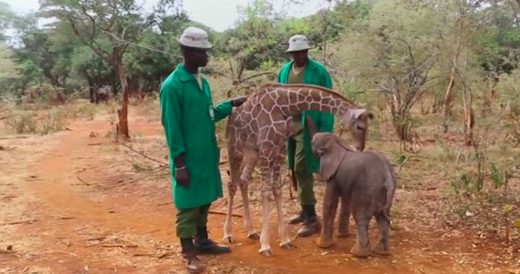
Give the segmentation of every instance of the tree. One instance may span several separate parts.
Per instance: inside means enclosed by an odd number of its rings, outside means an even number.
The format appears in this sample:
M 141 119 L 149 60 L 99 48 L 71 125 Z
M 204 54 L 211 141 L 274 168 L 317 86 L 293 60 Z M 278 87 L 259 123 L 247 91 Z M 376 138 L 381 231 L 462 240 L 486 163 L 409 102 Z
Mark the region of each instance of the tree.
M 41 0 L 41 13 L 48 17 L 55 17 L 61 21 L 68 22 L 71 26 L 75 35 L 86 45 L 110 65 L 118 77 L 122 92 L 122 103 L 121 107 L 118 111 L 119 122 L 117 128 L 118 135 L 125 139 L 130 139 L 128 127 L 128 103 L 129 93 L 127 79 L 127 71 L 123 59 L 125 53 L 129 45 L 138 40 L 142 27 L 143 20 L 140 15 L 140 8 L 134 0 L 109 0 L 105 1 L 89 0 L 72 1 L 60 0 Z
M 12 18 L 14 18 L 14 15 L 10 7 L 6 2 L 0 1 L 0 42 L 2 42 L 6 40 L 6 33 L 2 33 L 9 28 L 12 22 Z
M 432 69 L 436 63 L 438 52 L 435 47 L 437 15 L 431 7 L 414 1 L 380 1 L 375 4 L 369 15 L 368 20 L 361 18 L 345 36 L 338 46 L 338 66 L 356 76 L 353 83 L 363 90 L 374 90 L 380 92 L 386 97 L 393 120 L 394 127 L 399 138 L 404 141 L 408 140 L 412 124 L 411 110 L 414 105 L 428 91 L 428 87 L 436 77 L 431 76 Z
M 18 65 L 15 62 L 13 58 L 13 54 L 11 50 L 6 46 L 0 42 L 0 95 L 9 91 L 13 81 L 20 77 L 18 69 Z

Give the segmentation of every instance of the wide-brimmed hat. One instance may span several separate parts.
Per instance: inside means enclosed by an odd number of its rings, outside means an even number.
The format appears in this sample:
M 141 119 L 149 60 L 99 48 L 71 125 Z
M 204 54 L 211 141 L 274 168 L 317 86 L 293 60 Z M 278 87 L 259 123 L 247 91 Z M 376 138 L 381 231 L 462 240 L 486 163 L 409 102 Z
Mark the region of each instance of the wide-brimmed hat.
M 208 36 L 207 32 L 199 28 L 189 26 L 191 27 L 186 28 L 182 34 L 177 40 L 180 44 L 189 47 L 205 49 L 209 49 L 212 48 L 212 44 L 208 41 Z
M 309 41 L 306 36 L 298 34 L 297 35 L 293 35 L 289 40 L 289 48 L 285 51 L 288 52 L 292 52 L 306 50 L 311 48 L 309 42 Z

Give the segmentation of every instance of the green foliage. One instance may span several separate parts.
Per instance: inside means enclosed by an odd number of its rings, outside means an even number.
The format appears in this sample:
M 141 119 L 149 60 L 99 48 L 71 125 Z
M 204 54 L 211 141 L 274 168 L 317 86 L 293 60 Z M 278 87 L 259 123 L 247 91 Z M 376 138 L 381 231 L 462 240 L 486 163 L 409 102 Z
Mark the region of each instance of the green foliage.
M 495 188 L 499 188 L 505 185 L 507 181 L 506 182 L 506 177 L 499 171 L 495 164 L 492 164 L 490 178 Z
M 408 159 L 409 157 L 403 154 L 399 154 L 395 156 L 395 160 L 397 164 L 401 165 L 405 163 Z
M 0 43 L 0 86 L 2 82 L 2 81 L 6 81 L 6 80 L 19 78 L 18 67 L 14 60 L 12 50 L 6 46 Z
M 518 219 L 514 221 L 513 225 L 515 228 L 520 230 L 520 219 Z
M 2 1 L 0 1 L 0 42 L 2 42 L 6 40 L 6 35 L 4 32 L 12 23 L 12 21 L 14 17 L 14 15 L 10 7 L 6 2 Z
M 461 173 L 451 180 L 450 185 L 452 189 L 457 195 L 465 193 L 468 194 L 476 194 L 481 192 L 484 185 L 484 181 L 483 178 L 472 173 Z

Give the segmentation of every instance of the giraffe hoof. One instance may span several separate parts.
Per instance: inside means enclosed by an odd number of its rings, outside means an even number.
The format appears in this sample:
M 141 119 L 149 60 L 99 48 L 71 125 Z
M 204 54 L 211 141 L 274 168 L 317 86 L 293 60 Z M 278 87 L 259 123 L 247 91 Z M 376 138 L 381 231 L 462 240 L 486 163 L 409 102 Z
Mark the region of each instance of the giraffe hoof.
M 268 257 L 273 256 L 271 249 L 265 249 L 267 250 L 259 251 L 259 252 L 261 255 L 266 256 Z
M 249 239 L 254 240 L 259 240 L 260 238 L 260 237 L 256 232 L 254 233 L 253 233 L 249 235 L 248 236 Z
M 224 242 L 228 244 L 231 244 L 235 242 L 235 241 L 232 236 L 228 236 L 224 237 Z
M 296 246 L 290 242 L 283 244 L 280 246 L 284 249 L 291 250 L 296 248 Z

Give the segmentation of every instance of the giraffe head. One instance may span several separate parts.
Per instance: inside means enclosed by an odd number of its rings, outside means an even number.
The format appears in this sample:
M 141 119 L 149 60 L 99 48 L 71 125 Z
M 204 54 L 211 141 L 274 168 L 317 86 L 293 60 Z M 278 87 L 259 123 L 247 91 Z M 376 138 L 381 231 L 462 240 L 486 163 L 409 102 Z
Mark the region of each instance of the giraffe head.
M 357 151 L 364 151 L 367 136 L 369 120 L 373 118 L 373 114 L 369 112 L 363 108 L 353 108 L 347 110 L 341 117 L 343 122 L 351 133 L 354 142 L 355 147 Z M 317 132 L 316 127 L 308 115 L 307 118 L 307 125 L 312 138 Z
M 353 109 L 348 109 L 342 117 L 343 121 L 348 128 L 351 133 L 353 139 L 355 143 L 355 146 L 358 151 L 364 151 L 368 130 L 369 120 L 373 118 L 373 114 L 367 110 L 363 108 L 351 108 Z

